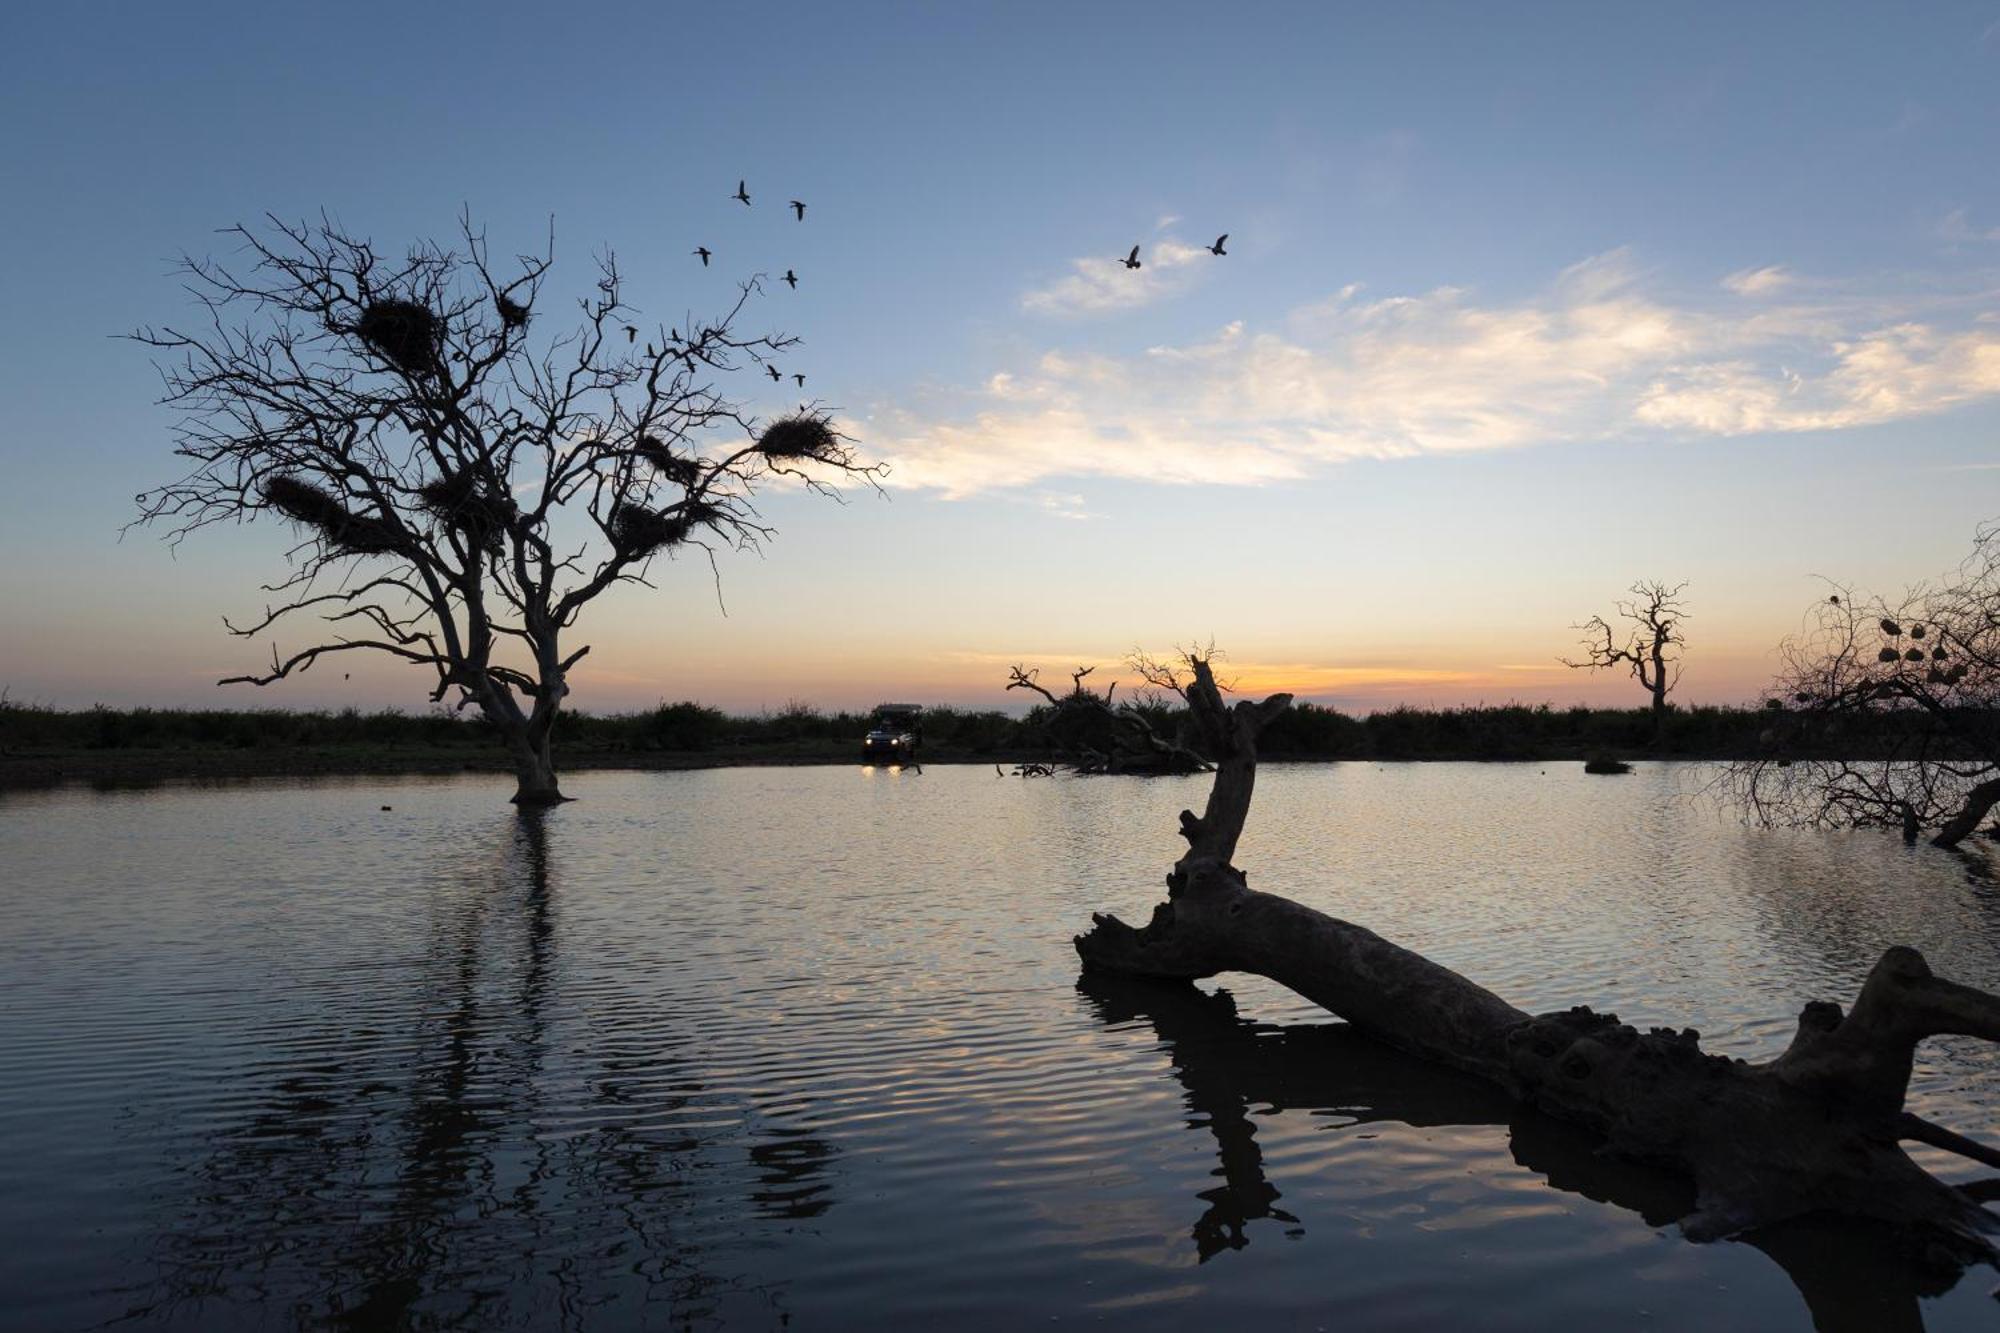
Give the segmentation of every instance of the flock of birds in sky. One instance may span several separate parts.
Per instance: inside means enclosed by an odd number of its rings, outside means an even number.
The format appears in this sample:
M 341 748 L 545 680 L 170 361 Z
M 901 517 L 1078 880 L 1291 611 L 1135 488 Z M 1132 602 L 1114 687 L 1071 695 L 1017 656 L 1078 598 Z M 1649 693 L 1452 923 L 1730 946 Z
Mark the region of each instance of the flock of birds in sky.
M 1135 244 L 1120 262 L 1129 271 L 1140 270 L 1144 265 L 1140 257 L 1141 245 Z M 747 180 L 739 179 L 737 191 L 728 197 L 748 207 L 752 206 L 752 199 L 747 189 Z M 1210 254 L 1219 257 L 1228 255 L 1225 246 L 1230 234 L 1225 232 L 1217 237 L 1213 243 L 1205 248 Z M 710 266 L 714 252 L 705 245 L 699 245 L 690 253 L 699 258 L 704 269 Z M 798 199 L 790 199 L 787 204 L 794 212 L 797 221 L 803 222 L 808 204 Z M 797 289 L 799 280 L 793 268 L 788 267 L 780 279 L 793 289 Z M 773 382 L 781 382 L 785 375 L 773 364 L 765 363 L 765 371 Z M 629 342 L 636 340 L 637 328 L 628 324 L 625 328 Z M 791 377 L 801 389 L 805 383 L 805 375 L 795 372 Z M 647 347 L 648 356 L 654 354 L 650 342 Z
M 1127 270 L 1136 270 L 1143 267 L 1143 263 L 1139 258 L 1141 246 L 1135 244 L 1121 263 Z M 1220 257 L 1228 253 L 1224 247 L 1230 233 L 1223 233 L 1209 246 L 1204 248 L 1213 255 Z
M 740 179 L 736 193 L 727 197 L 749 207 L 753 203 L 747 189 L 747 181 Z M 699 245 L 690 253 L 699 258 L 704 269 L 710 266 L 714 252 L 704 245 Z M 796 220 L 803 222 L 807 206 L 802 200 L 792 199 L 788 205 L 795 213 Z M 796 291 L 799 280 L 793 268 L 788 267 L 780 280 Z M 785 376 L 775 365 L 767 362 L 764 367 L 772 382 L 781 382 Z M 638 330 L 636 326 L 628 324 L 623 327 L 629 343 L 636 341 Z M 790 376 L 799 387 L 804 388 L 806 377 L 801 373 L 794 373 Z M 656 355 L 651 342 L 645 346 L 648 358 Z

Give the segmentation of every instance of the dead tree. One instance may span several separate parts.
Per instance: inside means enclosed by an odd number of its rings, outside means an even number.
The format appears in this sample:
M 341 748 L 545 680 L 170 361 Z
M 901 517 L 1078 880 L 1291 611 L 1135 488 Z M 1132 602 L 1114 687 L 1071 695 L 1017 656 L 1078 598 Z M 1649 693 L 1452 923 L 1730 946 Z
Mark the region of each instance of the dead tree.
M 1651 695 L 1652 745 L 1658 746 L 1664 740 L 1668 717 L 1668 696 L 1678 683 L 1681 667 L 1679 654 L 1685 643 L 1679 626 L 1689 616 L 1679 599 L 1688 584 L 1667 585 L 1658 581 L 1641 581 L 1631 586 L 1632 600 L 1616 602 L 1616 618 L 1624 624 L 1623 633 L 1599 615 L 1572 627 L 1583 632 L 1581 643 L 1586 655 L 1580 660 L 1558 659 L 1568 668 L 1594 670 L 1624 667 Z
M 1073 670 L 1071 691 L 1061 696 L 1039 683 L 1039 669 L 1016 665 L 1011 668 L 1007 690 L 1023 689 L 1039 695 L 1046 701 L 1035 717 L 1054 749 L 1079 774 L 1188 774 L 1208 771 L 1210 764 L 1183 736 L 1163 734 L 1138 706 L 1114 704 L 1116 681 L 1101 696 L 1083 683 L 1097 668 L 1084 666 Z M 1143 654 L 1134 654 L 1128 663 L 1151 687 L 1178 692 L 1174 675 Z
M 1956 1033 L 2000 1041 L 2000 997 L 1935 977 L 1915 950 L 1891 947 L 1875 966 L 1850 1012 L 1823 1000 L 1805 1005 L 1793 1043 L 1778 1059 L 1758 1065 L 1702 1053 L 1694 1030 L 1644 1032 L 1586 1008 L 1532 1016 L 1464 977 L 1366 930 L 1277 896 L 1253 891 L 1232 860 L 1254 790 L 1257 734 L 1290 703 L 1287 694 L 1225 708 L 1206 662 L 1196 659 L 1185 695 L 1217 769 L 1205 811 L 1179 817 L 1188 848 L 1167 877 L 1169 896 L 1140 929 L 1103 914 L 1074 943 L 1087 969 L 1181 982 L 1229 971 L 1252 972 L 1277 981 L 1393 1046 L 1492 1082 L 1522 1100 L 1602 1135 L 1611 1150 L 1668 1167 L 1693 1179 L 1696 1205 L 1680 1222 L 1691 1239 L 1724 1237 L 1816 1212 L 1879 1220 L 1940 1264 L 1996 1262 L 1982 1190 L 1950 1186 L 1917 1167 L 1900 1144 L 1913 1139 L 2000 1167 L 2000 1154 L 1902 1111 L 1915 1045 L 1928 1036 Z
M 2000 527 L 1980 532 L 1973 554 L 1955 576 L 1936 586 L 1919 586 L 1892 602 L 1840 587 L 1810 611 L 1804 628 L 1780 647 L 1781 667 L 1763 702 L 1771 717 L 1757 757 L 1728 766 L 1722 788 L 1759 822 L 1770 825 L 1896 828 L 1912 841 L 1928 832 L 1936 846 L 1953 847 L 1975 832 L 2000 802 Z
M 166 527 L 171 542 L 220 523 L 278 518 L 302 534 L 261 615 L 228 631 L 249 639 L 315 616 L 325 623 L 302 647 L 272 654 L 267 670 L 222 681 L 267 686 L 349 651 L 382 654 L 421 667 L 434 678 L 430 699 L 478 709 L 511 752 L 523 805 L 560 801 L 551 743 L 571 671 L 590 649 L 567 640 L 586 606 L 621 583 L 646 583 L 659 559 L 756 547 L 773 535 L 752 504 L 759 486 L 780 477 L 832 496 L 836 480 L 878 477 L 816 407 L 764 423 L 717 386 L 731 372 L 767 368 L 795 342 L 785 334 L 741 335 L 735 327 L 760 284 L 751 278 L 721 317 L 654 328 L 643 341 L 614 259 L 604 256 L 576 323 L 553 336 L 536 336 L 556 318 L 542 310 L 554 247 L 503 266 L 491 260 L 485 236 L 462 219 L 457 249 L 425 243 L 396 258 L 326 222 L 294 225 L 270 218 L 268 229 L 231 228 L 241 260 L 187 259 L 182 268 L 201 315 L 189 327 L 144 328 L 133 337 L 164 354 L 165 404 L 179 412 L 174 451 L 193 465 L 183 479 L 138 496 L 139 522 Z

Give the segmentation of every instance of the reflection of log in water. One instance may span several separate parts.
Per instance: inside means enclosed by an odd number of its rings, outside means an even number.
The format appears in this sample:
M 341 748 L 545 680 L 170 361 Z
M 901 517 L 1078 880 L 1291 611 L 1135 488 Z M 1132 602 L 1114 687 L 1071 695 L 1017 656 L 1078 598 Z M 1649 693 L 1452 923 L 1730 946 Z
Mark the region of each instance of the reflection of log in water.
M 1633 1212 L 1650 1228 L 1666 1227 L 1693 1207 L 1694 1190 L 1686 1178 L 1600 1151 L 1602 1140 L 1509 1098 L 1490 1084 L 1389 1048 L 1344 1023 L 1274 1028 L 1239 1019 L 1230 994 L 1085 972 L 1076 985 L 1105 1024 L 1149 1021 L 1199 1123 L 1215 1138 L 1221 1184 L 1198 1195 L 1203 1209 L 1190 1230 L 1200 1260 L 1251 1244 L 1250 1223 L 1266 1219 L 1309 1228 L 1313 1221 L 1277 1207 L 1283 1190 L 1267 1175 L 1252 1113 L 1336 1111 L 1354 1123 L 1397 1122 L 1415 1127 L 1506 1126 L 1514 1161 L 1544 1177 L 1550 1187 Z M 1943 1290 L 1936 1278 L 1868 1226 L 1802 1219 L 1742 1238 L 1778 1263 L 1801 1294 L 1820 1333 L 1921 1333 L 1920 1298 Z
M 339 994 L 312 996 L 307 1018 L 276 1022 L 244 1074 L 282 1070 L 262 1087 L 217 1093 L 213 1102 L 253 1104 L 236 1128 L 179 1136 L 204 1152 L 187 1170 L 188 1189 L 166 1203 L 150 1253 L 156 1280 L 133 1292 L 130 1318 L 222 1327 L 287 1323 L 357 1327 L 583 1327 L 628 1304 L 700 1319 L 742 1300 L 769 1312 L 781 1295 L 732 1272 L 694 1238 L 721 1209 L 749 1218 L 812 1219 L 830 1207 L 831 1142 L 765 1125 L 746 1146 L 742 1130 L 650 1132 L 640 1124 L 672 1113 L 676 1096 L 658 1091 L 663 1076 L 687 1090 L 680 1103 L 703 1093 L 695 1038 L 685 1023 L 643 1017 L 647 1092 L 621 1093 L 620 1061 L 558 1031 L 569 1016 L 558 989 L 562 950 L 557 811 L 525 810 L 510 816 L 492 859 L 410 886 L 413 910 L 428 896 L 437 918 L 415 976 L 396 965 L 328 982 Z
M 1640 1031 L 1582 1006 L 1559 1014 L 1529 1015 L 1460 974 L 1360 927 L 1278 895 L 1256 892 L 1232 861 L 1254 793 L 1257 735 L 1290 702 L 1287 695 L 1226 706 L 1206 661 L 1189 658 L 1194 677 L 1182 690 L 1218 768 L 1203 815 L 1180 815 L 1187 850 L 1167 878 L 1169 895 L 1140 929 L 1103 914 L 1074 943 L 1087 969 L 1181 983 L 1234 970 L 1260 974 L 1288 987 L 1386 1043 L 1481 1078 L 1559 1117 L 1601 1134 L 1615 1151 L 1676 1169 L 1696 1184 L 1696 1206 L 1679 1224 L 1690 1238 L 1737 1236 L 1824 1212 L 1877 1224 L 1946 1284 L 1972 1263 L 2000 1264 L 1990 1235 L 2000 1224 L 1982 1205 L 1994 1190 L 1956 1186 L 1926 1172 L 1900 1146 L 1908 1139 L 2000 1166 L 2000 1154 L 1903 1111 L 1915 1050 L 1928 1037 L 1955 1033 L 2000 1043 L 2000 996 L 1937 977 L 1915 949 L 1894 946 L 1882 954 L 1849 1011 L 1825 1000 L 1806 1004 L 1790 1047 L 1778 1059 L 1756 1066 L 1703 1052 L 1694 1029 Z

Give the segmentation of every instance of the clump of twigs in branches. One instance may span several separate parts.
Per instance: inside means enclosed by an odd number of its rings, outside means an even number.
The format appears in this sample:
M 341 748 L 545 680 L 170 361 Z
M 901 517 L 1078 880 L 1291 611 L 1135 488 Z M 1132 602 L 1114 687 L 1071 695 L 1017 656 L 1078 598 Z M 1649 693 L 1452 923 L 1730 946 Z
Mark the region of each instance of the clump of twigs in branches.
M 769 460 L 812 460 L 824 462 L 839 461 L 845 454 L 845 442 L 823 413 L 806 412 L 779 418 L 768 425 L 758 439 L 757 448 Z
M 349 554 L 377 554 L 395 551 L 401 545 L 394 530 L 377 520 L 353 513 L 329 491 L 291 475 L 278 475 L 265 479 L 261 487 L 263 502 L 321 538 L 331 548 Z
M 699 460 L 689 456 L 676 454 L 654 435 L 642 435 L 636 450 L 639 456 L 660 472 L 667 480 L 685 490 L 693 490 L 699 482 L 701 467 Z
M 412 377 L 422 377 L 434 374 L 438 368 L 442 332 L 436 314 L 420 303 L 398 298 L 384 298 L 369 303 L 362 309 L 354 331 L 366 343 L 387 360 Z
M 687 519 L 678 513 L 671 514 L 636 503 L 627 503 L 619 506 L 611 515 L 610 528 L 613 543 L 621 553 L 633 558 L 641 558 L 684 543 L 690 532 L 690 525 Z
M 528 307 L 514 301 L 503 292 L 495 295 L 495 306 L 504 327 L 511 330 L 526 327 L 531 317 Z
M 448 472 L 422 486 L 419 493 L 425 507 L 443 523 L 463 533 L 474 546 L 497 556 L 504 548 L 506 530 L 519 519 L 520 511 L 512 497 L 494 490 L 482 482 L 470 468 Z

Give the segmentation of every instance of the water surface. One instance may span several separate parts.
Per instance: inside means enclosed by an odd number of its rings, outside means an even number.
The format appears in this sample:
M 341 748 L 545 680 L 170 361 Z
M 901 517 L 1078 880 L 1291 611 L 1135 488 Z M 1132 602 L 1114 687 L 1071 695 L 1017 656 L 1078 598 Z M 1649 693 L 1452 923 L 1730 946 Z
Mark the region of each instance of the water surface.
M 1326 1328 L 1988 1329 L 2000 1322 L 1984 1270 L 1930 1293 L 1874 1237 L 1847 1227 L 1802 1228 L 1749 1243 L 1690 1244 L 1671 1225 L 1690 1203 L 1679 1181 L 1594 1155 L 1591 1141 L 1474 1083 L 1378 1048 L 1271 983 L 1235 976 L 1197 992 L 1080 982 L 1070 938 L 1097 908 L 1143 919 L 1178 848 L 1174 813 L 1202 799 L 1205 780 L 1000 780 L 987 768 L 590 773 L 566 780 L 577 803 L 523 818 L 499 778 L 335 780 L 0 796 L 0 1326 L 25 1329 L 871 1327 L 882 1324 Z M 1692 798 L 1697 770 L 1647 766 L 1629 779 L 1587 779 L 1570 764 L 1269 766 L 1238 858 L 1259 888 L 1289 894 L 1422 950 L 1533 1011 L 1587 1003 L 1637 1022 L 1699 1027 L 1709 1050 L 1760 1058 L 1782 1049 L 1803 1000 L 1850 999 L 1883 946 L 1908 942 L 1951 978 L 2000 990 L 2000 896 L 1982 860 L 1865 836 L 1752 833 Z M 1936 1042 L 1922 1050 L 1912 1108 L 1991 1143 L 2000 1065 L 1975 1043 Z

